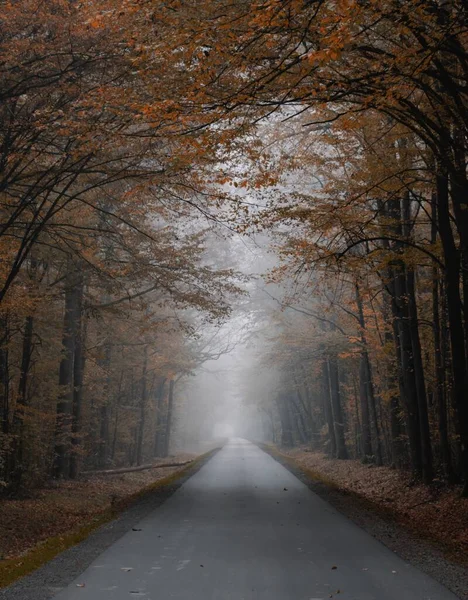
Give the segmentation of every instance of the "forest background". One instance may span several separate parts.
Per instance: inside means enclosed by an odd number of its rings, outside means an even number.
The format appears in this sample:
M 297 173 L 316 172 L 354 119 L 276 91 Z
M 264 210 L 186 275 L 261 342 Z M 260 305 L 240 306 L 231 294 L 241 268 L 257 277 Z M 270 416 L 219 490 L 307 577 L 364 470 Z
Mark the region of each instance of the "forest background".
M 169 453 L 177 390 L 202 365 L 233 349 L 234 340 L 220 325 L 240 321 L 256 356 L 238 384 L 247 415 L 257 414 L 254 435 L 287 446 L 306 445 L 340 459 L 357 458 L 368 464 L 391 465 L 417 481 L 461 484 L 468 495 L 468 184 L 466 167 L 468 112 L 467 10 L 465 3 L 422 0 L 211 2 L 82 2 L 21 0 L 1 3 L 0 178 L 0 465 L 3 494 L 12 496 L 52 478 L 77 478 L 82 471 L 139 464 Z M 260 236 L 273 267 L 260 280 L 239 261 L 238 236 Z

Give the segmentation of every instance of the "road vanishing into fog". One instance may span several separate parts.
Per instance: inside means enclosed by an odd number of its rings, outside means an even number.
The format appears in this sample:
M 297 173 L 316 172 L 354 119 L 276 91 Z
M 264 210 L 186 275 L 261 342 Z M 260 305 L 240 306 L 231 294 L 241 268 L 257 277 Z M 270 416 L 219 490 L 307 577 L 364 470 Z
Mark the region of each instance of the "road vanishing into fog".
M 56 600 L 324 600 L 331 598 L 342 600 L 456 600 L 455 596 L 433 580 L 405 562 L 318 497 L 285 468 L 253 444 L 242 440 L 232 440 L 166 501 L 96 559 L 85 572 L 56 596 Z

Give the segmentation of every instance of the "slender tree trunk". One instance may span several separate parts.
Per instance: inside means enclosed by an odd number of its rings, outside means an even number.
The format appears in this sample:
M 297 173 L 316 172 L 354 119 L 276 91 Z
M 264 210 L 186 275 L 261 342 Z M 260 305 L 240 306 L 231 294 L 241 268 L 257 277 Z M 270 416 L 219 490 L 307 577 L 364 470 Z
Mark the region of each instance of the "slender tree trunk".
M 169 383 L 168 400 L 168 405 L 166 421 L 165 437 L 165 441 L 164 456 L 167 457 L 170 452 L 170 445 L 172 429 L 173 412 L 174 404 L 174 394 L 175 382 L 172 377 Z
M 143 455 L 144 435 L 147 398 L 147 370 L 148 356 L 147 358 L 148 349 L 145 345 L 144 352 L 144 357 L 141 384 L 140 413 L 139 420 L 139 424 L 137 432 L 136 461 L 137 466 L 142 465 Z
M 0 406 L 1 432 L 5 435 L 9 435 L 10 431 L 10 401 L 9 378 L 8 344 L 8 322 L 6 317 L 0 318 Z
M 289 408 L 287 404 L 287 399 L 282 396 L 276 398 L 276 402 L 278 409 L 281 425 L 281 445 L 285 447 L 294 447 L 293 431 L 290 412 Z
M 359 364 L 359 394 L 361 414 L 361 438 L 360 451 L 362 460 L 366 463 L 372 460 L 373 452 L 372 453 L 371 434 L 370 419 L 368 401 L 368 391 L 366 378 L 367 378 L 365 358 L 362 352 L 361 354 Z
M 78 476 L 80 464 L 80 452 L 82 444 L 81 435 L 81 427 L 83 403 L 83 392 L 84 374 L 86 358 L 84 345 L 85 343 L 85 327 L 83 324 L 83 294 L 84 282 L 81 275 L 77 284 L 77 315 L 76 332 L 74 354 L 73 377 L 72 419 L 71 429 L 72 433 L 71 444 L 72 442 L 72 449 L 70 457 L 70 477 L 74 479 Z
M 70 464 L 71 430 L 74 377 L 74 357 L 77 331 L 79 307 L 79 292 L 76 280 L 77 274 L 70 259 L 67 266 L 68 270 L 65 291 L 65 305 L 62 344 L 63 350 L 59 373 L 59 386 L 60 390 L 57 405 L 56 436 L 55 441 L 55 456 L 54 475 L 59 478 L 68 477 Z
M 374 425 L 375 435 L 375 446 L 376 450 L 375 461 L 378 466 L 383 465 L 382 445 L 381 430 L 379 416 L 377 412 L 377 400 L 375 394 L 373 382 L 372 369 L 367 349 L 364 354 L 365 366 L 366 366 L 367 388 L 367 392 L 369 400 L 369 404 L 372 416 L 372 420 Z
M 468 182 L 466 170 L 466 140 L 461 132 L 456 129 L 455 134 L 459 142 L 457 156 L 457 171 L 451 173 L 450 186 L 452 202 L 458 232 L 460 239 L 460 249 L 462 276 L 463 294 L 462 312 L 464 323 L 464 347 L 465 367 L 463 376 L 461 366 L 461 355 L 456 358 L 457 366 L 453 368 L 454 392 L 454 398 L 457 409 L 461 454 L 461 472 L 464 483 L 463 496 L 468 498 L 468 399 L 466 393 L 468 386 L 468 212 L 467 208 L 468 188 Z M 452 340 L 452 357 L 455 364 L 454 349 Z M 451 320 L 449 304 L 449 319 Z M 455 341 L 457 347 L 459 342 Z
M 413 358 L 413 347 L 408 306 L 406 267 L 404 260 L 396 258 L 390 262 L 387 272 L 387 288 L 390 294 L 393 322 L 395 346 L 399 377 L 401 398 L 406 412 L 406 426 L 409 443 L 412 470 L 416 477 L 422 477 L 422 457 L 420 433 L 418 399 L 415 377 L 415 368 Z M 403 237 L 401 203 L 397 198 L 387 202 L 386 214 L 393 222 L 391 229 L 393 234 L 397 237 Z M 402 243 L 396 241 L 392 248 L 388 248 L 397 256 L 402 253 Z
M 289 404 L 291 408 L 293 415 L 293 420 L 294 428 L 297 433 L 296 439 L 299 441 L 299 445 L 305 445 L 307 442 L 307 436 L 305 428 L 305 424 L 303 418 L 300 407 L 295 397 L 291 394 L 291 401 Z
M 422 474 L 424 483 L 429 484 L 433 478 L 433 465 L 428 413 L 426 390 L 421 348 L 414 282 L 414 273 L 412 269 L 408 269 L 407 278 L 408 303 L 411 332 L 412 349 L 418 408 L 420 435 L 422 466 Z
M 117 443 L 118 435 L 118 431 L 120 416 L 120 401 L 122 394 L 122 388 L 124 372 L 123 369 L 120 374 L 116 400 L 114 424 L 112 442 L 110 457 L 112 462 L 114 463 L 115 459 Z
M 358 283 L 355 286 L 355 295 L 358 312 L 358 316 L 360 327 L 361 349 L 359 376 L 359 390 L 361 413 L 361 443 L 362 461 L 369 462 L 373 457 L 371 434 L 371 429 L 369 403 L 370 397 L 369 393 L 372 388 L 372 383 L 370 380 L 370 372 L 368 366 L 369 364 L 367 350 L 367 342 L 365 334 L 365 324 L 362 300 Z
M 407 454 L 403 437 L 403 432 L 401 398 L 404 397 L 404 386 L 402 376 L 391 366 L 386 378 L 387 391 L 390 391 L 390 424 L 391 446 L 391 457 L 392 465 L 399 468 L 407 464 Z M 401 357 L 401 352 L 399 344 L 397 324 L 395 320 L 390 317 L 391 308 L 390 303 L 390 298 L 388 294 L 384 295 L 383 314 L 384 320 L 386 324 L 384 338 L 385 344 L 396 349 L 396 355 Z
M 341 401 L 340 384 L 339 379 L 338 362 L 337 357 L 332 355 L 328 359 L 328 368 L 331 402 L 332 411 L 336 442 L 336 457 L 340 459 L 348 459 L 348 454 L 345 442 L 345 438 L 344 434 L 345 430 Z
M 447 404 L 446 397 L 445 370 L 442 355 L 442 342 L 441 335 L 439 285 L 439 270 L 435 262 L 432 267 L 432 309 L 434 344 L 434 377 L 435 383 L 434 388 L 435 404 L 437 408 L 441 465 L 445 476 L 449 482 L 454 482 L 454 477 L 448 432 Z M 436 245 L 437 239 L 437 194 L 434 193 L 431 203 L 432 212 L 431 219 L 431 243 Z
M 355 459 L 361 457 L 361 419 L 359 410 L 360 398 L 356 378 L 353 372 L 353 376 L 354 404 L 355 413 L 354 416 L 355 421 L 354 428 L 355 435 L 354 454 Z
M 334 423 L 331 401 L 330 379 L 329 377 L 328 360 L 323 356 L 322 363 L 322 378 L 323 400 L 324 411 L 327 424 L 330 444 L 329 454 L 333 457 L 335 457 L 337 453 L 337 446 Z
M 298 414 L 298 418 L 302 432 L 303 444 L 310 442 L 311 438 L 312 425 L 312 421 L 310 413 L 310 410 L 305 401 L 296 375 L 294 374 L 294 381 L 296 396 L 294 401 Z
M 406 277 L 406 296 L 409 330 L 411 339 L 412 357 L 416 393 L 420 443 L 421 449 L 422 476 L 424 483 L 429 484 L 433 478 L 432 452 L 429 425 L 427 399 L 420 338 L 415 287 L 415 275 L 414 270 L 411 266 L 405 265 Z M 402 234 L 410 242 L 412 237 L 411 230 L 411 205 L 409 192 L 404 195 L 402 203 Z
M 25 470 L 24 459 L 25 432 L 24 423 L 24 410 L 28 403 L 28 381 L 33 349 L 34 320 L 32 316 L 27 316 L 25 322 L 23 335 L 20 376 L 18 387 L 18 398 L 13 417 L 13 429 L 15 436 L 14 444 L 11 452 L 10 481 L 10 489 L 18 490 L 21 486 Z
M 109 404 L 110 400 L 109 396 L 110 392 L 110 369 L 112 352 L 110 343 L 107 340 L 104 344 L 103 353 L 104 355 L 100 362 L 102 367 L 106 373 L 105 376 L 105 383 L 102 392 L 102 404 L 99 413 L 99 425 L 98 460 L 98 467 L 104 469 L 108 466 L 109 458 L 109 442 L 110 420 L 111 417 Z
M 163 450 L 163 421 L 164 403 L 166 382 L 166 378 L 162 378 L 156 389 L 155 408 L 156 406 L 154 442 L 154 456 L 161 457 Z
M 309 383 L 308 374 L 303 364 L 301 364 L 301 368 L 303 384 L 304 396 L 305 398 L 304 403 L 307 407 L 307 411 L 309 426 L 310 440 L 311 446 L 315 448 L 319 439 L 321 426 L 318 421 L 319 421 L 316 411 L 314 411 L 314 407 L 316 407 L 320 404 L 320 400 L 312 392 Z

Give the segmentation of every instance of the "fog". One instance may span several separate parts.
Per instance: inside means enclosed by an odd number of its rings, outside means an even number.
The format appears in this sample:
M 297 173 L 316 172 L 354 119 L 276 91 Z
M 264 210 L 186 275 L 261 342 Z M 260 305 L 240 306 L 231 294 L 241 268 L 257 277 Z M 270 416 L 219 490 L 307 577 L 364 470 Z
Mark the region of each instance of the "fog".
M 285 218 L 264 227 L 260 220 L 258 226 L 249 226 L 245 233 L 239 225 L 240 214 L 236 211 L 233 227 L 232 222 L 214 224 L 211 229 L 211 242 L 206 253 L 206 261 L 220 269 L 233 269 L 246 279 L 239 284 L 246 294 L 233 302 L 231 316 L 220 327 L 204 326 L 198 343 L 202 345 L 208 340 L 209 351 L 217 355 L 215 360 L 206 360 L 177 383 L 172 451 L 197 451 L 231 437 L 240 437 L 255 441 L 276 441 L 282 430 L 278 407 L 278 396 L 290 394 L 298 384 L 287 371 L 288 359 L 276 362 L 275 349 L 283 332 L 297 329 L 300 336 L 308 337 L 306 345 L 314 352 L 314 344 L 309 338 L 316 333 L 308 330 L 310 320 L 303 312 L 304 307 L 309 309 L 315 305 L 314 275 L 290 271 L 274 274 L 285 262 L 283 252 L 289 238 L 297 235 L 297 229 Z M 225 191 L 247 207 L 250 223 L 255 222 L 255 212 L 262 214 L 272 201 L 276 207 L 290 205 L 292 198 L 303 199 L 311 194 L 320 195 L 323 185 L 323 175 L 311 174 L 309 168 L 285 168 L 275 185 L 264 191 L 240 187 Z M 311 152 L 311 144 L 319 145 L 322 155 L 330 155 L 331 151 L 320 135 L 305 133 L 290 123 L 282 123 L 280 114 L 272 120 L 259 126 L 259 135 L 269 148 L 272 164 L 282 164 L 286 155 L 303 151 L 303 144 Z M 311 364 L 308 353 L 303 359 L 303 364 Z
M 266 319 L 266 312 L 278 309 L 278 302 L 271 297 L 281 297 L 283 291 L 276 285 L 267 283 L 266 274 L 277 265 L 278 260 L 271 248 L 271 240 L 267 235 L 245 236 L 233 234 L 216 236 L 210 253 L 220 268 L 233 268 L 249 278 L 242 284 L 246 294 L 234 305 L 229 319 L 219 327 L 206 326 L 201 336 L 200 344 L 209 339 L 210 352 L 219 354 L 215 360 L 208 360 L 178 382 L 177 387 L 171 451 L 175 453 L 183 451 L 198 453 L 227 438 L 240 437 L 256 441 L 266 441 L 270 436 L 261 407 L 252 397 L 252 390 L 269 390 L 272 376 L 270 371 L 252 373 L 252 366 L 256 365 L 266 343 L 265 334 L 270 322 Z

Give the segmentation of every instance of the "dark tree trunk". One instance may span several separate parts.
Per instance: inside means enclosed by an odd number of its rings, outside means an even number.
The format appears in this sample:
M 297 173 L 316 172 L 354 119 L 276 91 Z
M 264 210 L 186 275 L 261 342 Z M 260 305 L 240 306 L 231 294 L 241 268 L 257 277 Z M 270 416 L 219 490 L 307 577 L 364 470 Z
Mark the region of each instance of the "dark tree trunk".
M 147 396 L 147 364 L 148 360 L 147 355 L 148 349 L 145 345 L 144 352 L 144 358 L 141 382 L 141 392 L 139 416 L 139 423 L 137 431 L 136 456 L 136 462 L 137 466 L 142 465 L 143 455 L 144 438 Z
M 328 368 L 331 403 L 332 411 L 336 442 L 336 457 L 340 459 L 348 459 L 348 454 L 344 437 L 345 428 L 341 402 L 340 384 L 339 380 L 338 361 L 336 356 L 333 355 L 328 358 Z
M 71 425 L 72 436 L 71 440 L 72 448 L 70 459 L 70 477 L 74 479 L 78 476 L 80 464 L 80 450 L 82 445 L 81 434 L 81 427 L 83 403 L 83 393 L 84 373 L 86 357 L 84 345 L 86 336 L 83 321 L 83 289 L 84 283 L 82 277 L 78 283 L 79 288 L 77 292 L 78 296 L 76 333 L 74 353 L 73 378 L 72 420 L 72 427 Z
M 57 404 L 57 410 L 54 475 L 60 478 L 69 476 L 70 462 L 71 434 L 72 413 L 74 378 L 74 357 L 80 310 L 80 287 L 77 283 L 77 273 L 69 260 L 67 267 L 69 271 L 67 275 L 65 290 L 65 305 L 62 344 L 63 350 L 59 373 L 59 398 Z
M 309 434 L 311 446 L 315 448 L 319 440 L 321 424 L 319 423 L 319 419 L 314 407 L 318 407 L 320 404 L 320 400 L 312 392 L 309 383 L 307 370 L 305 369 L 304 365 L 301 365 L 301 369 L 303 382 L 304 395 L 305 399 L 304 401 L 307 407 L 308 420 L 309 424 Z
M 412 269 L 408 269 L 407 278 L 408 303 L 411 333 L 413 359 L 418 407 L 422 465 L 422 475 L 424 483 L 429 484 L 433 478 L 433 468 L 432 453 L 429 424 L 427 400 L 419 330 L 414 281 L 414 273 Z
M 308 439 L 307 437 L 305 425 L 302 414 L 301 409 L 295 397 L 291 395 L 291 400 L 290 404 L 291 410 L 293 414 L 293 420 L 294 428 L 297 434 L 295 437 L 298 441 L 300 445 L 305 445 Z
M 373 421 L 375 434 L 375 446 L 376 450 L 375 459 L 376 464 L 380 466 L 383 464 L 382 447 L 381 433 L 380 429 L 379 416 L 377 413 L 377 402 L 374 389 L 372 373 L 372 369 L 368 352 L 366 349 L 364 355 L 364 359 L 366 368 L 367 386 L 367 393 Z
M 114 462 L 116 453 L 117 442 L 118 438 L 118 431 L 120 415 L 120 401 L 122 394 L 122 386 L 124 374 L 123 369 L 120 374 L 117 395 L 115 408 L 115 412 L 113 433 L 111 450 L 110 455 L 111 461 Z
M 26 317 L 23 335 L 20 375 L 18 387 L 18 398 L 13 417 L 13 428 L 15 435 L 15 441 L 11 455 L 11 463 L 10 486 L 16 490 L 21 487 L 22 483 L 23 475 L 25 471 L 24 458 L 25 433 L 24 428 L 24 410 L 28 404 L 28 381 L 33 349 L 34 318 L 31 316 Z
M 363 309 L 362 300 L 358 284 L 355 284 L 355 295 L 358 312 L 358 316 L 360 328 L 361 350 L 359 376 L 359 392 L 361 412 L 361 444 L 362 460 L 365 462 L 372 460 L 373 456 L 371 436 L 371 429 L 369 405 L 370 395 L 371 390 L 373 394 L 372 381 L 370 381 L 371 374 L 369 369 L 369 365 L 367 347 L 367 342 L 365 332 L 365 323 Z
M 25 318 L 25 324 L 23 338 L 20 377 L 18 388 L 18 402 L 22 407 L 27 406 L 28 402 L 27 392 L 29 373 L 33 349 L 34 318 L 31 315 Z
M 287 399 L 283 396 L 277 397 L 276 401 L 281 424 L 281 445 L 285 447 L 294 447 L 293 430 L 290 412 L 287 401 Z
M 440 315 L 439 279 L 439 270 L 435 262 L 432 267 L 432 309 L 434 344 L 434 366 L 435 370 L 434 377 L 435 382 L 434 387 L 434 402 L 437 408 L 440 452 L 440 457 L 442 469 L 445 476 L 449 482 L 454 482 L 454 476 L 448 431 L 447 404 L 446 392 L 445 369 L 442 353 L 442 343 Z M 431 204 L 432 209 L 431 222 L 431 244 L 437 243 L 437 194 L 434 193 Z
M 329 375 L 328 360 L 324 357 L 322 361 L 322 378 L 323 400 L 324 411 L 327 424 L 330 444 L 330 456 L 335 457 L 337 453 L 337 446 L 334 423 L 331 400 L 330 380 Z
M 418 399 L 415 377 L 415 368 L 413 358 L 413 347 L 408 306 L 406 271 L 405 261 L 396 257 L 390 264 L 387 271 L 387 288 L 390 294 L 393 320 L 394 338 L 399 377 L 401 399 L 404 404 L 406 416 L 406 426 L 409 443 L 412 470 L 416 477 L 422 477 L 422 455 L 420 433 Z M 392 234 L 398 237 L 403 236 L 401 205 L 400 200 L 394 199 L 387 203 L 386 214 L 393 222 L 391 228 Z M 398 256 L 402 251 L 402 243 L 396 241 L 391 249 Z
M 443 248 L 445 263 L 445 275 L 447 308 L 450 325 L 449 329 L 451 346 L 452 364 L 453 388 L 452 393 L 457 412 L 457 418 L 460 434 L 461 456 L 461 471 L 465 483 L 463 495 L 468 496 L 468 417 L 466 396 L 467 382 L 467 375 L 463 315 L 462 308 L 463 304 L 460 294 L 460 254 L 456 246 L 451 225 L 451 217 L 449 208 L 448 185 L 448 177 L 440 168 L 436 176 L 437 204 L 439 219 L 439 233 Z
M 361 449 L 361 419 L 359 410 L 360 400 L 356 378 L 353 372 L 354 406 L 355 412 L 354 417 L 355 421 L 354 426 L 355 439 L 354 450 L 354 454 L 355 458 L 359 458 L 362 454 Z
M 111 416 L 109 403 L 110 383 L 111 347 L 110 342 L 106 341 L 103 348 L 104 354 L 103 358 L 100 362 L 102 367 L 106 373 L 102 396 L 103 403 L 100 408 L 99 415 L 99 430 L 98 453 L 98 467 L 104 469 L 108 466 L 109 458 L 109 442 L 110 420 Z
M 166 378 L 162 378 L 156 389 L 155 408 L 156 408 L 154 442 L 154 456 L 161 457 L 163 452 L 164 433 L 163 429 L 164 423 L 164 402 L 165 396 Z
M 296 395 L 294 401 L 296 408 L 302 442 L 305 444 L 311 441 L 311 419 L 310 410 L 305 401 L 296 375 L 294 375 L 294 383 Z
M 0 409 L 1 431 L 4 435 L 8 435 L 10 432 L 10 401 L 9 378 L 8 342 L 8 322 L 6 317 L 0 318 Z
M 452 337 L 452 349 L 454 390 L 454 400 L 456 405 L 458 418 L 461 454 L 461 473 L 464 481 L 463 496 L 468 498 L 468 400 L 466 392 L 468 388 L 468 264 L 468 209 L 467 205 L 468 193 L 468 183 L 466 171 L 466 141 L 460 131 L 455 130 L 455 134 L 462 143 L 457 154 L 457 171 L 451 173 L 450 185 L 452 201 L 457 228 L 460 238 L 463 297 L 462 309 L 464 317 L 464 348 L 465 366 L 463 375 L 461 367 L 461 351 L 455 360 L 454 342 Z M 457 336 L 456 345 L 460 344 Z M 451 322 L 449 301 L 449 318 Z
M 170 452 L 170 446 L 172 427 L 173 414 L 174 400 L 174 394 L 175 382 L 173 378 L 169 381 L 168 403 L 165 432 L 165 438 L 164 457 L 168 456 Z
M 386 378 L 386 382 L 387 388 L 390 392 L 390 424 L 391 446 L 391 460 L 394 467 L 400 468 L 407 463 L 407 456 L 403 433 L 401 397 L 404 397 L 404 387 L 401 373 L 395 372 L 395 368 L 390 368 Z M 397 356 L 400 356 L 399 340 L 397 334 L 398 330 L 396 321 L 391 319 L 390 315 L 391 309 L 389 296 L 385 294 L 383 308 L 383 314 L 386 325 L 384 337 L 385 344 L 396 349 Z M 399 394 L 395 391 L 399 389 Z
M 360 451 L 363 462 L 369 462 L 372 458 L 373 454 L 371 440 L 371 433 L 369 409 L 368 401 L 367 374 L 364 354 L 361 353 L 359 364 L 359 394 L 361 414 L 361 438 Z

